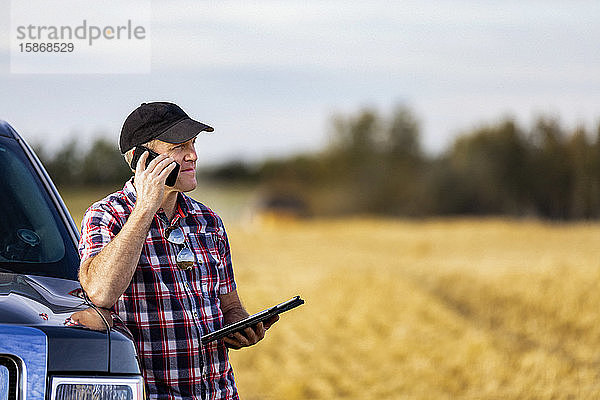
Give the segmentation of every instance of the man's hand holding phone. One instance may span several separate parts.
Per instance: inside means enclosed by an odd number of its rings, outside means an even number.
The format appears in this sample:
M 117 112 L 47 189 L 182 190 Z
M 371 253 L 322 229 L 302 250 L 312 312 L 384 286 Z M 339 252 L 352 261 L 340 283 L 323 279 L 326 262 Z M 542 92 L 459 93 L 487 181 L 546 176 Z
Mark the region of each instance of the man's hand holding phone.
M 159 154 L 152 150 L 144 146 L 137 146 L 134 150 L 133 156 L 131 164 L 132 169 L 137 170 L 137 163 L 142 155 L 146 152 L 148 155 L 145 164 L 146 168 L 148 167 L 150 162 L 159 156 Z M 175 168 L 169 173 L 165 182 L 166 185 L 173 187 L 177 180 L 180 168 L 180 166 L 177 162 Z
M 164 197 L 166 180 L 169 175 L 178 165 L 174 159 L 164 154 L 160 154 L 148 163 L 147 160 L 150 155 L 146 150 L 139 158 L 136 165 L 134 182 L 136 187 L 137 197 L 136 207 L 141 206 L 143 210 L 147 210 L 153 214 L 159 209 Z

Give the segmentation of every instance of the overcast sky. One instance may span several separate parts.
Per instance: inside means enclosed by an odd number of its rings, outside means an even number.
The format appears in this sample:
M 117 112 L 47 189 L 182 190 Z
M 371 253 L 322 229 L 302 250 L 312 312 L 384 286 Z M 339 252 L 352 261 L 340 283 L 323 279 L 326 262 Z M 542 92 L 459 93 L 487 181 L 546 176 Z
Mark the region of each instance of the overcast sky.
M 205 163 L 213 163 L 238 157 L 252 159 L 321 148 L 328 142 L 330 116 L 336 113 L 353 113 L 369 105 L 384 114 L 389 114 L 398 103 L 407 105 L 420 117 L 425 147 L 434 152 L 446 147 L 457 133 L 510 114 L 527 125 L 539 114 L 559 116 L 565 125 L 585 124 L 589 128 L 598 126 L 600 115 L 600 1 L 509 1 L 505 0 L 389 1 L 306 1 L 152 1 L 151 48 L 151 74 L 11 74 L 9 52 L 10 2 L 0 0 L 1 17 L 0 46 L 0 118 L 8 121 L 30 142 L 46 141 L 52 149 L 77 132 L 83 143 L 102 132 L 117 140 L 123 120 L 141 101 L 174 100 L 193 117 L 214 126 L 215 133 L 202 139 L 198 148 Z

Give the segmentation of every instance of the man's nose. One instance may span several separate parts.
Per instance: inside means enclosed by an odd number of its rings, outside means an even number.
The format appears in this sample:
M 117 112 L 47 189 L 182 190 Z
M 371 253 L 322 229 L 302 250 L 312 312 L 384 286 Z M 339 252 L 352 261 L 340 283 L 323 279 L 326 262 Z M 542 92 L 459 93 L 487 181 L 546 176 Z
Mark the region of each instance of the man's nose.
M 191 147 L 186 154 L 184 158 L 184 161 L 186 161 L 194 162 L 198 159 L 196 151 L 194 147 Z

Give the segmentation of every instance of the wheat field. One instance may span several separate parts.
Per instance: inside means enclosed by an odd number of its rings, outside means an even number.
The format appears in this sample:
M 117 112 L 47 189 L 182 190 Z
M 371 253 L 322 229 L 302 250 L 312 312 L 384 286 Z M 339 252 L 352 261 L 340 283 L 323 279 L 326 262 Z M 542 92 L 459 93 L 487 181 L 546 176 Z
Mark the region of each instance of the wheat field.
M 240 294 L 250 312 L 299 293 L 307 300 L 305 306 L 285 314 L 257 347 L 232 352 L 232 360 L 243 399 L 600 399 L 600 225 L 582 224 L 557 225 L 532 221 L 476 220 L 436 220 L 416 222 L 359 219 L 289 222 L 229 227 Z
M 404 221 L 352 218 L 333 220 L 228 222 L 228 229 L 240 296 L 251 313 L 299 294 L 306 300 L 306 305 L 284 314 L 259 345 L 230 353 L 242 399 L 600 399 L 600 224 L 553 224 L 540 222 L 493 219 L 473 219 Z M 66 196 L 77 221 L 84 210 L 78 208 L 79 196 Z

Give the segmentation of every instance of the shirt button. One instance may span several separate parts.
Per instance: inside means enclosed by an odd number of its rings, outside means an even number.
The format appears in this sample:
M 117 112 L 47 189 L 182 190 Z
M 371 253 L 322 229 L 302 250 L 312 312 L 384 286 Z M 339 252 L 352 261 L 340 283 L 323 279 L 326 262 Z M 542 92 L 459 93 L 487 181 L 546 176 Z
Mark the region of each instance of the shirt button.
M 187 289 L 190 289 L 190 286 L 186 281 L 185 284 L 184 284 Z
M 195 318 L 198 318 L 198 314 L 199 313 L 195 312 L 193 314 Z

